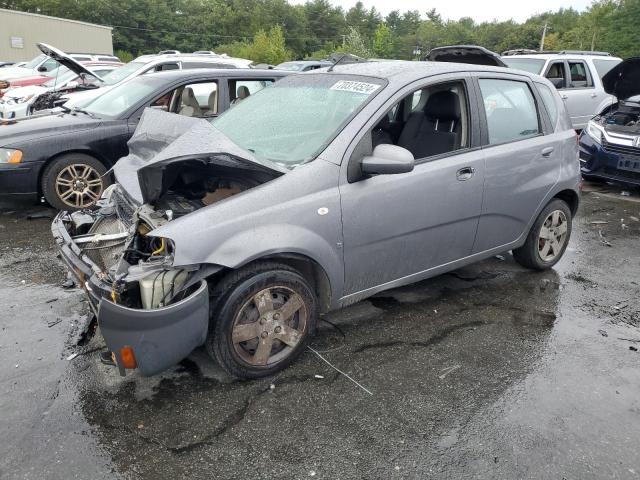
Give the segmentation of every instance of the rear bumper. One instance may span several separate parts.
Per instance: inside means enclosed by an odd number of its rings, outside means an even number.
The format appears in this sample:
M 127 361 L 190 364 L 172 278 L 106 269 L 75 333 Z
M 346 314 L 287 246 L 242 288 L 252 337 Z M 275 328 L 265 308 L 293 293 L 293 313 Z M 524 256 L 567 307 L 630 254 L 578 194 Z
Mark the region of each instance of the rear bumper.
M 122 376 L 126 373 L 121 354 L 122 348 L 129 347 L 134 351 L 137 370 L 144 376 L 154 375 L 174 365 L 191 353 L 193 349 L 203 344 L 207 336 L 209 319 L 209 298 L 207 281 L 202 280 L 191 294 L 182 300 L 164 307 L 155 309 L 134 309 L 113 302 L 110 297 L 111 286 L 103 272 L 84 255 L 67 230 L 68 216 L 67 212 L 60 212 L 52 222 L 52 232 L 62 258 L 80 286 L 84 289 L 96 314 L 100 330 L 107 346 L 115 355 L 117 365 Z
M 581 168 L 581 173 L 586 177 L 591 177 L 631 185 L 640 186 L 640 171 L 635 171 L 631 169 L 618 168 L 621 157 L 618 153 L 608 151 L 599 144 L 593 140 L 590 136 L 583 132 L 580 137 L 579 144 L 579 152 Z M 640 155 L 637 155 L 637 161 L 640 165 Z

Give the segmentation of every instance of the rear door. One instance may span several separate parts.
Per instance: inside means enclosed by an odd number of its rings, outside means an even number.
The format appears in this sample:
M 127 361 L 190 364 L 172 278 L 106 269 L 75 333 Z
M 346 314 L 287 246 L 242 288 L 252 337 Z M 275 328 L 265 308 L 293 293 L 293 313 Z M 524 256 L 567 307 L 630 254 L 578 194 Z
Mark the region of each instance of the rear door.
M 571 59 L 566 61 L 567 69 L 569 75 L 567 87 L 561 93 L 566 107 L 571 117 L 573 128 L 580 129 L 584 128 L 590 119 L 598 113 L 598 109 L 601 99 L 596 90 L 591 72 L 586 62 L 581 59 Z
M 482 139 L 485 162 L 484 194 L 480 221 L 473 251 L 477 253 L 510 244 L 520 238 L 532 217 L 558 178 L 562 148 L 560 136 L 554 133 L 539 95 L 528 78 L 514 75 L 482 75 L 477 80 L 482 121 Z

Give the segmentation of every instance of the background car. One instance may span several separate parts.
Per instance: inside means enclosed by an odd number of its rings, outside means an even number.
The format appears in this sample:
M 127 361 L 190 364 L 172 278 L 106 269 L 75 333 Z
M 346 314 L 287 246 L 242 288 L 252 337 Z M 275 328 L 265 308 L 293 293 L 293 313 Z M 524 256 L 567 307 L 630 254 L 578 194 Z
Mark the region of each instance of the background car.
M 315 60 L 303 60 L 301 61 L 292 61 L 284 62 L 279 64 L 274 67 L 276 69 L 290 71 L 300 72 L 304 72 L 314 70 L 331 66 L 334 62 L 322 60 L 317 61 Z
M 615 97 L 606 92 L 602 83 L 602 77 L 623 60 L 605 52 L 573 51 L 522 53 L 515 51 L 501 57 L 503 61 L 509 67 L 541 75 L 551 81 L 558 90 L 571 119 L 574 129 L 579 130 L 583 129 L 592 117 L 607 111 L 616 101 Z
M 106 90 L 141 75 L 153 72 L 172 70 L 207 68 L 249 68 L 251 61 L 243 59 L 230 57 L 226 55 L 210 54 L 198 54 L 163 53 L 155 55 L 145 55 L 138 57 L 121 68 L 103 77 L 103 83 L 100 91 L 93 91 L 77 92 L 66 95 L 57 100 L 50 108 L 56 107 L 64 104 L 68 108 L 84 105 L 101 94 Z
M 6 91 L 0 100 L 0 119 L 17 119 L 32 115 L 32 108 L 41 95 L 51 92 L 62 94 L 77 90 L 98 88 L 101 77 L 122 66 L 122 63 L 82 62 L 83 70 L 69 70 L 66 66 L 61 66 L 52 72 L 52 76 L 45 82 L 41 84 L 34 84 L 16 88 L 12 82 Z
M 6 123 L 0 131 L 0 193 L 12 195 L 44 196 L 48 203 L 59 209 L 78 209 L 93 205 L 110 181 L 106 173 L 119 159 L 128 153 L 127 142 L 133 133 L 144 109 L 148 107 L 192 117 L 212 118 L 228 109 L 232 103 L 236 103 L 240 93 L 260 90 L 287 74 L 272 70 L 264 71 L 249 69 L 199 69 L 155 73 L 138 77 L 105 92 L 84 108 L 57 115 L 35 116 Z
M 608 94 L 617 96 L 618 101 L 609 111 L 590 120 L 580 137 L 580 160 L 583 177 L 592 180 L 605 180 L 640 186 L 640 57 L 632 57 L 618 64 L 603 77 L 603 85 Z
M 59 63 L 55 59 L 50 57 L 46 51 L 35 57 L 31 60 L 27 62 L 22 66 L 11 66 L 0 69 L 0 79 L 7 80 L 35 75 L 52 71 L 59 67 Z M 77 61 L 113 62 L 120 62 L 119 58 L 113 55 L 103 54 L 81 53 L 71 53 L 68 55 Z

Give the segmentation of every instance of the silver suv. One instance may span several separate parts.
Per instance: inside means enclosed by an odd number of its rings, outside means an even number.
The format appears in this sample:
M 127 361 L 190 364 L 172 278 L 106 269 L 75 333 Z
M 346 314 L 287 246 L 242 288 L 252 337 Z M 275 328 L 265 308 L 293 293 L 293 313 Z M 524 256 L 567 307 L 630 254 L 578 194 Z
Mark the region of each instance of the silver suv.
M 589 120 L 594 116 L 607 111 L 616 101 L 615 97 L 605 92 L 602 83 L 602 77 L 622 60 L 604 52 L 563 51 L 557 52 L 541 52 L 517 50 L 503 53 L 502 59 L 509 67 L 534 73 L 544 76 L 557 88 L 569 114 L 574 129 L 579 130 L 585 128 Z
M 172 366 L 201 344 L 234 377 L 254 378 L 269 375 L 285 367 L 305 349 L 322 313 L 349 305 L 384 290 L 412 283 L 510 250 L 521 265 L 540 270 L 552 267 L 565 253 L 579 199 L 580 173 L 576 137 L 554 86 L 542 77 L 505 68 L 433 62 L 383 62 L 343 65 L 287 77 L 234 105 L 213 123 L 147 109 L 129 144 L 129 155 L 114 165 L 117 183 L 107 190 L 94 209 L 71 213 L 61 212 L 51 227 L 62 256 L 96 311 L 101 332 L 123 375 L 128 367 L 148 376 Z

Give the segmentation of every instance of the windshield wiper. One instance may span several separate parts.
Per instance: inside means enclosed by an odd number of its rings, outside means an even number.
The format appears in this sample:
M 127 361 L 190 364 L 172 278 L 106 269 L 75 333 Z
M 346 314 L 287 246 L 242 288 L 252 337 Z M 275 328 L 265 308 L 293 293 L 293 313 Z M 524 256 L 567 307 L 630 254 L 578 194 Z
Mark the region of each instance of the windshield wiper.
M 75 107 L 71 110 L 70 111 L 75 113 L 76 112 L 85 114 L 91 117 L 92 118 L 96 118 L 96 116 L 90 112 L 87 111 L 78 107 Z

